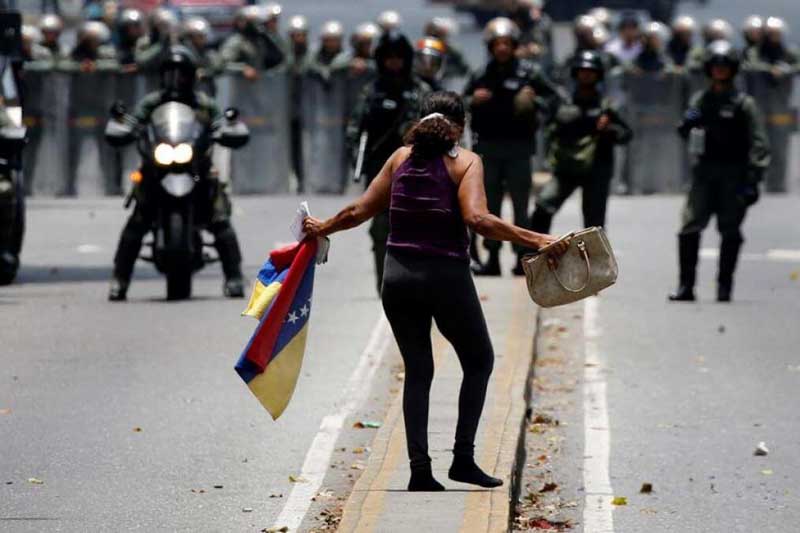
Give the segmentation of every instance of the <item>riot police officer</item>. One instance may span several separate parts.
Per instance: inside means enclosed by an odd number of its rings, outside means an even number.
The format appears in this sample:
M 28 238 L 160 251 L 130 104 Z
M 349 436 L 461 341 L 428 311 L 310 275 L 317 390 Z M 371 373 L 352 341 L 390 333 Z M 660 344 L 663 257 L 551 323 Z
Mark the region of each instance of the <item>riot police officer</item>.
M 365 22 L 357 26 L 350 37 L 350 51 L 340 54 L 334 60 L 331 66 L 331 71 L 347 70 L 348 74 L 350 78 L 357 78 L 366 75 L 371 76 L 375 74 L 374 51 L 375 42 L 381 33 L 379 26 L 371 22 Z
M 265 11 L 259 6 L 251 5 L 241 8 L 237 14 L 236 32 L 227 38 L 220 48 L 220 54 L 223 62 L 227 69 L 239 72 L 248 80 L 257 80 L 259 70 L 268 70 L 282 63 L 284 59 L 284 54 L 279 47 L 263 29 Z
M 669 38 L 669 29 L 662 23 L 654 21 L 646 24 L 643 33 L 643 47 L 641 52 L 632 63 L 633 70 L 637 72 L 658 73 L 663 72 L 672 68 L 672 64 L 671 60 L 665 52 L 664 48 Z
M 178 101 L 194 108 L 199 119 L 205 123 L 211 124 L 221 119 L 222 115 L 214 100 L 204 93 L 195 90 L 196 72 L 196 61 L 191 51 L 180 45 L 172 45 L 160 67 L 161 89 L 148 95 L 139 103 L 133 116 L 139 125 L 145 125 L 150 121 L 152 112 L 165 102 Z M 231 205 L 227 184 L 217 180 L 211 200 L 210 212 L 207 228 L 214 236 L 214 244 L 219 256 L 225 278 L 223 290 L 227 297 L 242 297 L 244 293 L 243 278 L 241 270 L 241 256 L 237 236 L 230 222 Z M 137 187 L 133 193 L 136 200 L 136 206 L 123 229 L 114 259 L 114 267 L 108 298 L 113 301 L 125 300 L 136 260 L 145 234 L 149 231 L 155 214 L 143 191 Z M 213 180 L 216 174 L 209 159 L 205 164 L 204 172 Z
M 289 51 L 289 44 L 280 33 L 280 18 L 283 10 L 280 4 L 273 2 L 269 2 L 263 5 L 263 27 L 266 34 L 282 53 L 285 59 Z
M 721 302 L 731 301 L 734 273 L 743 239 L 740 228 L 749 207 L 759 199 L 759 184 L 770 161 L 768 142 L 762 117 L 753 98 L 737 90 L 734 81 L 740 66 L 740 57 L 728 41 L 715 41 L 708 47 L 704 64 L 709 86 L 693 96 L 678 131 L 682 137 L 689 139 L 689 149 L 694 158 L 691 187 L 683 213 L 678 245 L 680 274 L 678 290 L 668 297 L 673 301 L 695 301 L 694 289 L 701 234 L 709 222 L 712 215 L 716 216 L 721 239 L 719 262 L 717 299 Z
M 800 73 L 800 52 L 795 48 L 789 45 L 784 41 L 788 30 L 784 20 L 777 17 L 769 17 L 764 23 L 763 38 L 759 44 L 750 48 L 745 58 L 746 63 L 745 68 L 770 73 L 775 80 Z
M 21 44 L 22 60 L 27 63 L 30 62 L 42 62 L 49 61 L 53 59 L 52 55 L 49 50 L 40 44 L 42 39 L 41 33 L 37 27 L 30 25 L 23 25 L 21 28 Z
M 535 231 L 549 232 L 553 217 L 577 188 L 582 188 L 582 210 L 585 227 L 604 226 L 606 221 L 606 210 L 610 184 L 614 168 L 614 146 L 628 143 L 632 138 L 632 131 L 610 101 L 603 97 L 602 84 L 605 74 L 605 66 L 601 55 L 594 51 L 582 51 L 574 60 L 571 71 L 575 86 L 571 99 L 561 104 L 555 112 L 547 128 L 547 135 L 549 142 L 548 155 L 553 171 L 553 177 L 544 187 L 537 198 L 535 210 L 531 217 L 531 228 Z
M 145 36 L 146 30 L 144 16 L 140 10 L 129 8 L 122 11 L 117 22 L 117 30 L 118 40 L 116 44 L 118 59 L 124 70 L 131 72 L 137 70 L 136 59 L 137 55 L 137 46 L 141 46 L 141 41 Z
M 423 32 L 425 37 L 432 37 L 439 40 L 444 44 L 446 51 L 443 59 L 444 69 L 442 76 L 443 80 L 468 76 L 471 71 L 462 51 L 453 44 L 453 37 L 456 30 L 456 22 L 450 18 L 442 17 L 434 17 L 426 24 Z
M 413 47 L 406 37 L 394 30 L 383 34 L 375 50 L 378 78 L 362 91 L 347 127 L 347 139 L 353 161 L 363 160 L 361 175 L 365 176 L 367 186 L 379 172 L 385 162 L 394 151 L 403 145 L 403 138 L 409 127 L 418 117 L 422 96 L 430 90 L 429 86 L 413 75 Z M 373 218 L 369 231 L 372 240 L 378 293 L 380 294 L 389 228 L 388 211 Z
M 687 15 L 679 15 L 672 23 L 672 37 L 667 46 L 667 52 L 674 65 L 678 67 L 684 67 L 687 63 L 691 51 L 693 47 L 694 36 L 697 26 L 696 21 L 691 17 Z
M 16 276 L 19 265 L 19 255 L 21 248 L 24 230 L 24 200 L 23 187 L 18 175 L 21 165 L 21 154 L 25 139 L 25 130 L 13 122 L 4 104 L 0 98 L 0 285 L 10 284 Z M 5 64 L 4 68 L 12 68 Z M 11 81 L 16 84 L 16 80 Z
M 42 36 L 41 46 L 48 49 L 53 59 L 58 60 L 62 59 L 66 55 L 63 47 L 60 41 L 61 36 L 64 27 L 62 19 L 58 15 L 52 14 L 44 14 L 39 21 L 38 26 Z
M 445 66 L 446 48 L 444 42 L 432 37 L 425 37 L 418 40 L 415 45 L 414 71 L 416 75 L 430 86 L 432 90 L 438 91 L 443 89 L 442 85 L 443 71 Z
M 552 61 L 552 21 L 548 15 L 544 13 L 544 0 L 516 0 L 510 17 L 517 25 L 521 31 L 520 44 L 517 50 L 517 57 L 536 61 L 542 64 L 545 68 L 549 67 Z
M 733 28 L 729 22 L 720 18 L 715 18 L 704 24 L 701 31 L 703 42 L 702 46 L 697 46 L 690 54 L 687 64 L 689 70 L 696 73 L 704 71 L 704 67 L 707 47 L 712 43 L 719 40 L 731 42 L 733 37 Z
M 465 90 L 465 96 L 472 115 L 471 125 L 474 137 L 474 150 L 483 157 L 487 201 L 490 212 L 500 217 L 503 197 L 509 192 L 512 200 L 515 224 L 524 227 L 528 226 L 528 210 L 532 181 L 531 158 L 535 152 L 535 135 L 537 128 L 537 114 L 552 101 L 560 98 L 560 90 L 545 77 L 540 67 L 534 63 L 518 59 L 515 55 L 520 35 L 519 28 L 509 19 L 500 17 L 492 20 L 485 29 L 484 38 L 490 57 L 488 63 L 473 75 Z M 483 244 L 489 252 L 488 262 L 474 270 L 477 275 L 501 276 L 499 257 L 501 242 L 486 240 Z M 522 276 L 521 255 L 525 252 L 521 247 L 515 247 L 519 258 L 513 272 Z
M 97 21 L 87 21 L 82 24 L 78 31 L 76 44 L 69 54 L 69 58 L 73 67 L 85 72 L 91 72 L 97 70 L 115 70 L 118 66 L 115 49 L 109 43 L 111 34 L 109 29 L 104 23 Z
M 744 21 L 742 25 L 742 34 L 745 44 L 743 52 L 745 59 L 750 49 L 758 47 L 761 43 L 763 39 L 764 27 L 764 21 L 762 17 L 758 15 L 749 15 Z
M 393 10 L 387 10 L 380 13 L 376 19 L 376 23 L 380 28 L 383 33 L 394 32 L 398 32 L 401 30 L 402 22 L 402 18 L 398 12 Z
M 320 31 L 320 41 L 319 46 L 312 58 L 312 63 L 314 71 L 326 79 L 330 78 L 331 68 L 344 52 L 343 47 L 344 29 L 341 22 L 334 20 L 324 22 Z
M 139 69 L 144 72 L 156 72 L 160 67 L 163 56 L 172 44 L 178 29 L 178 19 L 172 11 L 162 6 L 151 11 L 149 15 L 149 34 L 140 38 L 136 46 L 135 59 Z
M 288 58 L 288 63 L 290 90 L 290 126 L 291 148 L 291 166 L 297 182 L 297 192 L 301 194 L 304 190 L 304 179 L 302 149 L 302 105 L 303 79 L 311 65 L 311 55 L 308 50 L 308 36 L 309 32 L 307 19 L 303 16 L 297 15 L 290 18 L 288 22 L 289 51 Z
M 216 87 L 214 78 L 222 72 L 222 62 L 217 52 L 210 46 L 211 32 L 211 27 L 207 20 L 201 17 L 192 17 L 183 22 L 181 33 L 181 41 L 194 55 L 197 60 L 197 79 L 200 90 L 212 96 L 216 96 Z

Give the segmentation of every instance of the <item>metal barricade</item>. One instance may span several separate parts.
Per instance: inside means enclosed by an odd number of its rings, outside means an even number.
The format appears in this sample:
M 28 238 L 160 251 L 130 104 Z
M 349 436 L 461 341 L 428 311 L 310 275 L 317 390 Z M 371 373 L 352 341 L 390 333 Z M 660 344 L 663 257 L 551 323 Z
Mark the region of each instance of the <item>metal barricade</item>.
M 230 173 L 234 192 L 241 194 L 266 193 L 284 193 L 288 191 L 290 167 L 289 158 L 289 142 L 290 138 L 289 113 L 288 77 L 285 70 L 281 68 L 260 73 L 260 78 L 251 81 L 233 73 L 224 76 L 218 80 L 218 100 L 223 107 L 237 107 L 241 118 L 250 128 L 250 140 L 247 146 L 230 155 Z
M 772 157 L 770 166 L 765 177 L 765 191 L 770 192 L 785 192 L 789 190 L 789 154 L 792 135 L 798 130 L 797 109 L 792 107 L 793 100 L 794 80 L 789 77 L 777 79 L 767 72 L 745 72 L 746 90 L 756 101 L 764 117 L 770 144 Z
M 676 132 L 676 126 L 685 108 L 686 78 L 679 73 L 625 73 L 625 83 L 628 97 L 627 102 L 627 114 L 630 125 L 635 134 L 628 150 L 628 158 L 626 167 L 629 192 L 633 194 L 646 194 L 668 192 L 680 192 L 685 182 L 687 164 L 684 144 Z
M 116 72 L 78 73 L 70 74 L 69 107 L 69 139 L 67 145 L 69 160 L 67 179 L 67 194 L 82 196 L 97 196 L 121 193 L 121 173 L 115 151 L 105 140 L 104 132 L 109 110 L 115 99 Z
M 347 93 L 348 83 L 346 72 L 336 72 L 326 81 L 311 72 L 306 74 L 303 83 L 302 108 L 302 149 L 305 186 L 305 190 L 310 193 L 342 194 L 346 188 L 349 171 L 346 157 L 345 140 Z
M 68 117 L 70 82 L 70 74 L 46 70 L 25 72 L 26 90 L 24 112 L 24 122 L 28 129 L 29 142 L 24 152 L 25 186 L 26 193 L 45 196 L 65 195 L 70 193 L 66 176 L 69 160 L 67 147 L 69 134 Z

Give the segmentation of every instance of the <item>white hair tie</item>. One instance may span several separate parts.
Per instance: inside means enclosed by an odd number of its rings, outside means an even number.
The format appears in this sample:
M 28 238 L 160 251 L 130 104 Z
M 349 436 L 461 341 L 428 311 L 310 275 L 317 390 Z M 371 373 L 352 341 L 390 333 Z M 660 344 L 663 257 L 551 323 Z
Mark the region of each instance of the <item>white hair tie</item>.
M 450 122 L 442 113 L 434 112 L 420 119 L 420 123 L 431 119 L 440 118 L 444 120 L 449 123 Z

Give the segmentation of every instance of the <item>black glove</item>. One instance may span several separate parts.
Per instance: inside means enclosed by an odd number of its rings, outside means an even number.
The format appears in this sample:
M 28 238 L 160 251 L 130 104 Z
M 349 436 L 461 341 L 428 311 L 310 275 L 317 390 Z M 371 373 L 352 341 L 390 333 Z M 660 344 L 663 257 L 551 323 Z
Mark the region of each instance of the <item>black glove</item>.
M 739 186 L 737 190 L 737 199 L 744 207 L 749 207 L 758 202 L 760 195 L 759 187 L 757 183 L 746 183 Z
M 703 126 L 703 117 L 700 109 L 693 107 L 689 107 L 685 113 L 683 119 L 678 128 L 679 133 L 685 138 L 688 137 L 690 131 L 695 128 L 699 128 Z

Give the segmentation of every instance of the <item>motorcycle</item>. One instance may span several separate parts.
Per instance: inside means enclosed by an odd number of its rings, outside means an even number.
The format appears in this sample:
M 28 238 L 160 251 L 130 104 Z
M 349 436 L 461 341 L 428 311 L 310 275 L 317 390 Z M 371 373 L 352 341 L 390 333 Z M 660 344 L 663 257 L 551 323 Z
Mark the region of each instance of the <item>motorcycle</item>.
M 167 300 L 188 299 L 191 295 L 192 275 L 206 265 L 219 260 L 205 251 L 214 245 L 203 240 L 203 230 L 210 220 L 211 206 L 219 181 L 210 178 L 211 166 L 211 152 L 215 144 L 232 149 L 240 148 L 249 141 L 248 127 L 238 119 L 238 111 L 232 108 L 225 111 L 222 119 L 208 126 L 199 122 L 193 108 L 181 102 L 170 101 L 162 104 L 154 110 L 148 123 L 141 126 L 120 102 L 113 105 L 105 133 L 107 142 L 118 148 L 136 142 L 141 159 L 141 167 L 130 176 L 135 185 L 125 202 L 126 209 L 135 200 L 151 213 L 153 241 L 143 243 L 151 248 L 151 256 L 139 256 L 143 260 L 152 262 L 158 270 L 166 276 Z
M 19 266 L 19 255 L 21 251 L 25 227 L 25 198 L 23 190 L 23 184 L 21 162 L 21 154 L 26 141 L 26 128 L 18 126 L 10 126 L 0 129 L 0 285 L 8 285 L 15 279 Z

